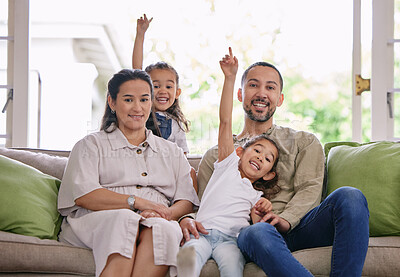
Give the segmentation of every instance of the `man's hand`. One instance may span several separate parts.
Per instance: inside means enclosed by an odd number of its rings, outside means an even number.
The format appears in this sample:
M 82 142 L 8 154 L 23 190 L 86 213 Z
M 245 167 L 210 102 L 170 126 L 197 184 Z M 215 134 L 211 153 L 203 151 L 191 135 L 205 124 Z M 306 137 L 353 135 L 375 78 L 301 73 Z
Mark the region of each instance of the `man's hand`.
M 208 234 L 208 233 L 201 223 L 189 217 L 185 217 L 187 218 L 183 218 L 180 222 L 180 226 L 182 230 L 183 236 L 183 238 L 181 242 L 181 247 L 185 242 L 190 240 L 190 234 L 192 234 L 197 240 L 199 237 L 199 232 L 203 234 Z
M 260 221 L 261 222 L 266 222 L 276 227 L 277 230 L 281 233 L 285 233 L 289 231 L 290 227 L 291 227 L 289 222 L 277 215 L 272 212 L 268 212 L 268 213 L 264 215 Z

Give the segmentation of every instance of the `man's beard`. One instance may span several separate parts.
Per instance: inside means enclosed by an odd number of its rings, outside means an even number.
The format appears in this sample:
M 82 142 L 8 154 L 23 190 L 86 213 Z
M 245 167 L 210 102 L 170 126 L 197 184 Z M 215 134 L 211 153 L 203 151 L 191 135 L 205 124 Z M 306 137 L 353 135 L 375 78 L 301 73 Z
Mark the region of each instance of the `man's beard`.
M 270 107 L 270 103 L 266 103 L 267 102 L 263 101 L 266 105 L 267 104 L 267 110 L 266 114 L 262 115 L 262 114 L 255 113 L 251 110 L 251 106 L 252 106 L 254 101 L 259 101 L 259 99 L 254 99 L 256 100 L 252 100 L 251 103 L 250 107 L 244 107 L 244 110 L 248 117 L 252 120 L 258 122 L 265 122 L 269 120 L 273 115 L 275 111 L 275 109 L 271 110 Z

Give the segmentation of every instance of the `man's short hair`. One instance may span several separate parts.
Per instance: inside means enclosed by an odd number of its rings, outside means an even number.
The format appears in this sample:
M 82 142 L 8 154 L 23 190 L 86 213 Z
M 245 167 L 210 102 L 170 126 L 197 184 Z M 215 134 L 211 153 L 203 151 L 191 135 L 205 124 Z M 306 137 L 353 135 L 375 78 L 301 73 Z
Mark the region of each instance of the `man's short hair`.
M 277 68 L 273 65 L 267 62 L 256 62 L 249 66 L 244 72 L 242 76 L 241 83 L 241 87 L 243 88 L 245 80 L 246 80 L 248 73 L 251 69 L 257 66 L 263 66 L 272 68 L 278 73 L 280 81 L 281 91 L 282 93 L 283 87 L 283 79 L 281 74 Z

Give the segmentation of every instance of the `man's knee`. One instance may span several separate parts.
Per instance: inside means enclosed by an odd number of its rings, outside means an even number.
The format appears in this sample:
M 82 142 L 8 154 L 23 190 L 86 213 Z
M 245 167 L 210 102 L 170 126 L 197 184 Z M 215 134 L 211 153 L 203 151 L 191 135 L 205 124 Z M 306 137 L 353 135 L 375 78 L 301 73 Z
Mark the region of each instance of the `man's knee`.
M 352 187 L 341 187 L 336 190 L 330 195 L 332 199 L 336 204 L 335 206 L 346 212 L 350 214 L 354 213 L 361 214 L 368 214 L 368 206 L 367 201 L 363 193 L 359 189 Z
M 330 196 L 336 199 L 336 201 L 345 201 L 351 203 L 353 202 L 358 203 L 366 204 L 366 199 L 363 193 L 358 189 L 353 187 L 349 187 L 345 186 L 346 187 L 341 187 L 332 192 Z
M 275 227 L 271 225 L 268 223 L 261 222 L 247 227 L 240 232 L 237 243 L 239 247 L 243 252 L 243 248 L 250 245 L 256 246 L 260 244 L 261 240 L 263 244 L 267 244 L 270 239 L 274 237 L 278 233 Z

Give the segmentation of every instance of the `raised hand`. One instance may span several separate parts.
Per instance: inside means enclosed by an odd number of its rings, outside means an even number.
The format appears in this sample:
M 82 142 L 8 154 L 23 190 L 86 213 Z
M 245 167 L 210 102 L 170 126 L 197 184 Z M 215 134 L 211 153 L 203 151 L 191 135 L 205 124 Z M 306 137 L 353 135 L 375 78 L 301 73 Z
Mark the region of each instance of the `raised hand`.
M 144 34 L 147 30 L 150 24 L 153 19 L 152 17 L 149 21 L 145 13 L 144 15 L 137 20 L 137 33 L 140 34 Z
M 141 16 L 137 21 L 137 25 L 136 34 L 133 51 L 132 58 L 132 68 L 137 69 L 142 69 L 143 65 L 143 48 L 145 33 L 148 29 L 149 25 L 153 18 L 149 20 L 146 15 L 145 13 L 142 18 Z
M 229 47 L 229 54 L 225 55 L 219 62 L 222 70 L 225 76 L 225 77 L 236 76 L 236 74 L 238 70 L 238 61 L 236 57 L 234 56 L 233 55 L 231 47 Z
M 235 150 L 232 138 L 232 122 L 233 100 L 233 95 L 236 75 L 238 68 L 238 62 L 237 58 L 233 55 L 231 47 L 229 47 L 229 54 L 225 55 L 219 62 L 222 70 L 225 76 L 222 91 L 219 110 L 219 123 L 218 146 L 218 161 L 222 161 L 231 154 Z

